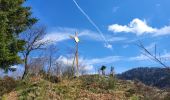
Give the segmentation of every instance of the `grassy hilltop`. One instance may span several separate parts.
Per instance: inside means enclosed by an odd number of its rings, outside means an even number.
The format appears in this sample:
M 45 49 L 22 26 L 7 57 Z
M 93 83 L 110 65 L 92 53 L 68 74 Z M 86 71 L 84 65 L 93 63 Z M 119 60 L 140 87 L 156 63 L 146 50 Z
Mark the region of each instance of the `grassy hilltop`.
M 64 78 L 54 82 L 53 79 L 49 80 L 45 80 L 44 78 L 40 77 L 30 77 L 24 80 L 20 80 L 16 81 L 10 78 L 6 78 L 0 81 L 0 90 L 4 90 L 0 92 L 1 98 L 3 100 L 170 100 L 169 93 L 159 89 L 147 86 L 139 82 L 127 81 L 123 80 L 119 80 L 115 78 L 111 77 L 107 77 L 95 75 L 85 75 L 87 76 L 82 76 L 78 78 L 71 78 L 73 79 Z

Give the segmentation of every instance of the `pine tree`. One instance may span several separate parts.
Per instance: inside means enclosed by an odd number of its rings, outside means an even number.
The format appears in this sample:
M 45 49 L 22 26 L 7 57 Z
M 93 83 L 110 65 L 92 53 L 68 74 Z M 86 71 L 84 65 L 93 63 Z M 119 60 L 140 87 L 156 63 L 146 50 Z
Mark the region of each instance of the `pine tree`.
M 24 50 L 23 46 L 25 45 L 25 41 L 18 38 L 19 34 L 23 32 L 37 22 L 37 19 L 31 17 L 31 11 L 30 13 L 31 8 L 29 7 L 24 7 L 23 4 L 26 1 L 24 0 L 0 0 L 0 68 L 5 69 L 3 70 L 8 71 L 10 67 L 10 66 L 21 63 L 21 60 L 19 56 L 18 57 L 18 53 Z

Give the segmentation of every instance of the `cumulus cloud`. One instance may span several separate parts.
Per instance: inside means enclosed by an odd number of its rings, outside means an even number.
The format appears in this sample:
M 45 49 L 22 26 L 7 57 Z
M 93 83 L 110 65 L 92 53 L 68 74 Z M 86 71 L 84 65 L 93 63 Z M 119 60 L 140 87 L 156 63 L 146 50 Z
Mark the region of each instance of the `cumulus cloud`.
M 71 67 L 73 63 L 73 56 L 72 58 L 63 56 L 61 56 L 57 59 L 57 63 L 58 62 L 65 66 L 66 64 L 66 66 L 70 66 Z M 80 64 L 79 62 L 80 69 L 84 70 L 89 71 L 93 69 L 93 65 L 91 65 L 85 62 L 86 61 L 82 58 L 79 59 Z
M 98 58 L 86 59 L 82 57 L 79 58 L 80 66 L 81 67 L 85 70 L 89 71 L 93 70 L 95 65 L 102 64 L 108 64 L 121 60 L 121 57 L 119 56 L 107 56 L 109 57 Z M 73 62 L 73 57 L 60 56 L 57 60 L 57 62 L 59 62 L 65 65 L 72 66 Z
M 110 25 L 108 26 L 108 30 L 116 33 L 122 32 L 129 33 L 133 33 L 139 36 L 145 34 L 151 34 L 153 36 L 168 35 L 170 34 L 170 26 L 165 26 L 159 29 L 158 28 L 154 28 L 148 25 L 146 21 L 145 20 L 141 20 L 137 18 L 133 19 L 128 25 L 122 25 L 116 24 Z

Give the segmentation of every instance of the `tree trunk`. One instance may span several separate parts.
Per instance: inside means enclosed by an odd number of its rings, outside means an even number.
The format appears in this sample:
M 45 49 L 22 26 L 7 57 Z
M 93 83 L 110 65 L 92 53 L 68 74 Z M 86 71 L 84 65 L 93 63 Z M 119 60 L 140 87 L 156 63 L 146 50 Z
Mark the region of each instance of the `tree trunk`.
M 105 70 L 102 70 L 102 75 L 105 76 Z
M 24 66 L 25 68 L 22 78 L 23 80 L 25 78 L 28 73 L 28 64 L 27 59 L 28 61 L 28 55 L 26 55 L 24 63 L 26 65 Z

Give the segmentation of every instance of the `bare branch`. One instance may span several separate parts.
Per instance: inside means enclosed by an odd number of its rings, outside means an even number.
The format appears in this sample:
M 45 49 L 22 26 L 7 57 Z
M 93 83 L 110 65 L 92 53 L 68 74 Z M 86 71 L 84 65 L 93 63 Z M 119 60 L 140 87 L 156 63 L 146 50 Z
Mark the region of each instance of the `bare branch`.
M 159 53 L 159 57 L 157 57 L 157 52 L 156 48 L 157 49 L 155 44 L 155 54 L 153 54 L 143 45 L 141 41 L 138 41 L 140 42 L 136 45 L 144 51 L 144 53 L 142 53 L 150 59 L 162 65 L 163 67 L 168 68 L 170 68 L 163 62 L 162 61 Z
M 32 51 L 37 50 L 42 50 L 44 46 L 48 43 L 48 40 L 44 41 L 41 40 L 43 40 L 45 35 L 46 35 L 46 28 L 43 26 L 39 26 L 37 27 L 33 27 L 22 34 L 21 34 L 20 38 L 26 42 L 25 46 L 24 47 L 25 49 L 22 53 L 24 57 L 25 68 L 25 72 L 23 73 L 29 73 L 27 72 L 28 70 L 27 66 L 28 64 L 28 57 Z M 24 75 L 23 76 L 24 78 Z

